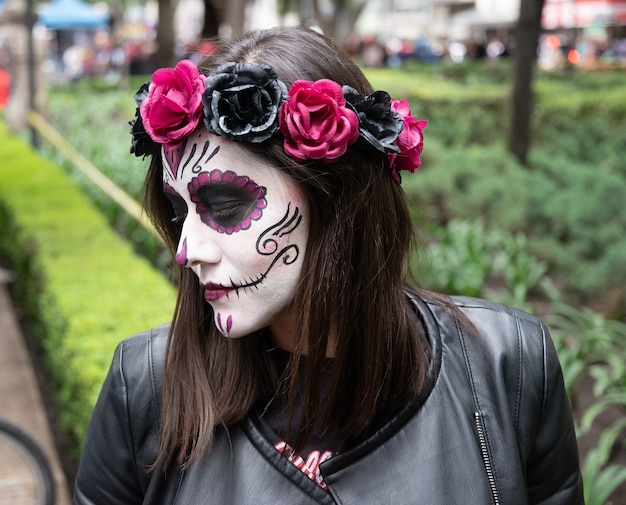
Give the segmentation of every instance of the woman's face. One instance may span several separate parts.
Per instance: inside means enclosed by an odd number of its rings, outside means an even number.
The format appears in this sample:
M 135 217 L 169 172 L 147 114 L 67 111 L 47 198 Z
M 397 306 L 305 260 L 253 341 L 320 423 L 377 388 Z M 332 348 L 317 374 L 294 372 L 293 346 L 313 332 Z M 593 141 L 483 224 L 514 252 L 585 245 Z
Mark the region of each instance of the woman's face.
M 240 337 L 267 326 L 271 327 L 274 334 L 290 332 L 292 319 L 288 308 L 298 286 L 307 241 L 309 209 L 303 192 L 280 171 L 266 164 L 240 145 L 199 129 L 179 148 L 163 152 L 163 184 L 165 193 L 171 201 L 175 215 L 182 228 L 176 256 L 177 263 L 192 269 L 204 289 L 204 298 L 214 309 L 216 326 L 224 336 Z

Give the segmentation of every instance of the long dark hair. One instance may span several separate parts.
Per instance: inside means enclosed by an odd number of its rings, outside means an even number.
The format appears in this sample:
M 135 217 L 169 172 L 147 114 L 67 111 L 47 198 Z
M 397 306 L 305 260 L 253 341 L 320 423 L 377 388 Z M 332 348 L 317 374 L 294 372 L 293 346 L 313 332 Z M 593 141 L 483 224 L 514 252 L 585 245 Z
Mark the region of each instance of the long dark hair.
M 285 395 L 292 410 L 299 390 L 303 399 L 301 421 L 294 446 L 299 448 L 309 439 L 316 424 L 322 431 L 332 423 L 346 440 L 364 434 L 378 414 L 400 407 L 424 389 L 428 362 L 413 309 L 406 300 L 405 267 L 414 236 L 404 193 L 392 176 L 386 156 L 352 149 L 336 163 L 300 162 L 284 154 L 280 134 L 265 143 L 246 147 L 290 176 L 305 191 L 310 207 L 309 235 L 300 284 L 292 304 L 297 307 L 296 346 L 280 385 L 266 351 L 266 341 L 257 335 L 231 340 L 223 338 L 214 327 L 212 309 L 204 300 L 197 280 L 191 270 L 177 268 L 179 293 L 169 337 L 163 380 L 163 401 L 160 450 L 156 465 L 189 464 L 209 451 L 215 426 L 232 424 L 242 419 L 256 403 L 278 393 Z M 305 28 L 279 28 L 251 33 L 238 40 L 219 45 L 219 51 L 199 64 L 200 71 L 206 75 L 225 61 L 268 63 L 288 87 L 297 79 L 317 80 L 325 77 L 353 87 L 363 94 L 370 94 L 373 89 L 358 67 L 325 37 Z M 153 158 L 146 181 L 145 207 L 173 253 L 179 240 L 180 229 L 172 223 L 173 212 L 162 190 L 162 164 L 159 156 Z M 319 382 L 331 330 L 336 340 L 333 372 L 327 398 L 321 403 Z M 299 370 L 302 354 L 307 353 L 305 370 Z

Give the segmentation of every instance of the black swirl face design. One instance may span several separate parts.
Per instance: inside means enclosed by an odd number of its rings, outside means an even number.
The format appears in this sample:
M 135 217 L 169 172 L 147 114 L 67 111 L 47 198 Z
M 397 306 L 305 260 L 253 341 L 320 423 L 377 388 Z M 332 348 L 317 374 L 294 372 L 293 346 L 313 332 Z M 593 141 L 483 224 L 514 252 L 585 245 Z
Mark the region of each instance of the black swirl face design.
M 256 253 L 267 259 L 267 267 L 254 275 L 237 281 L 230 279 L 228 284 L 218 284 L 211 282 L 205 284 L 205 297 L 208 302 L 215 301 L 223 296 L 229 297 L 232 293 L 238 297 L 241 293 L 259 286 L 269 276 L 271 271 L 277 264 L 290 265 L 297 261 L 300 255 L 300 248 L 298 244 L 285 242 L 284 237 L 290 236 L 302 223 L 302 217 L 299 209 L 288 204 L 286 213 L 281 220 L 261 233 L 256 241 Z
M 289 265 L 295 262 L 301 253 L 298 244 L 290 243 L 281 246 L 281 238 L 290 234 L 301 224 L 302 220 L 299 209 L 296 207 L 292 210 L 289 203 L 285 216 L 277 223 L 263 232 L 256 241 L 256 249 L 257 253 L 271 259 L 271 261 L 266 269 L 254 277 L 236 284 L 231 284 L 230 288 L 237 294 L 242 290 L 248 289 L 256 287 L 266 279 L 275 265 L 280 261 L 284 265 Z

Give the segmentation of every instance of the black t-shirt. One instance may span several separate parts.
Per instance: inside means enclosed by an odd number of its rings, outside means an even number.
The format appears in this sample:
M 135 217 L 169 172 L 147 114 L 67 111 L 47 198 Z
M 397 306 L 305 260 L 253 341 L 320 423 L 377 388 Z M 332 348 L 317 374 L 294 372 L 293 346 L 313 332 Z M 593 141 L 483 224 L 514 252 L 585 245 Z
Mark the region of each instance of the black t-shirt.
M 329 428 L 323 434 L 315 430 L 311 438 L 299 454 L 295 454 L 292 447 L 285 438 L 297 436 L 297 428 L 300 424 L 301 416 L 301 396 L 295 406 L 292 426 L 296 428 L 289 431 L 289 409 L 283 397 L 278 397 L 264 408 L 258 408 L 256 414 L 259 420 L 261 431 L 267 440 L 271 442 L 278 451 L 285 454 L 288 459 L 321 487 L 327 489 L 322 477 L 319 472 L 319 465 L 332 457 L 357 445 L 375 431 L 384 425 L 397 414 L 398 409 L 390 409 L 379 412 L 374 416 L 367 432 L 355 439 L 345 440 L 339 437 L 337 429 Z M 322 386 L 320 402 L 324 402 L 328 395 L 334 363 L 334 359 L 328 357 L 320 378 Z M 280 373 L 284 370 L 290 357 L 290 353 L 276 347 L 268 350 Z M 425 332 L 421 321 L 416 319 L 416 323 L 420 326 L 424 351 L 430 361 L 430 348 L 425 337 Z
M 327 489 L 319 470 L 319 465 L 323 462 L 340 453 L 344 444 L 337 434 L 336 430 L 330 429 L 321 434 L 316 430 L 301 452 L 296 454 L 286 439 L 288 435 L 295 436 L 296 430 L 289 431 L 289 419 L 290 415 L 288 407 L 282 399 L 278 398 L 262 411 L 257 412 L 261 430 L 266 439 L 272 443 L 279 453 L 284 453 L 288 460 L 323 489 Z M 332 372 L 334 359 L 327 359 L 321 378 L 322 384 L 322 401 L 326 397 Z M 284 368 L 290 356 L 287 352 L 277 348 L 270 351 L 280 370 Z M 295 407 L 292 426 L 299 427 L 301 416 L 301 398 L 298 396 L 298 402 Z

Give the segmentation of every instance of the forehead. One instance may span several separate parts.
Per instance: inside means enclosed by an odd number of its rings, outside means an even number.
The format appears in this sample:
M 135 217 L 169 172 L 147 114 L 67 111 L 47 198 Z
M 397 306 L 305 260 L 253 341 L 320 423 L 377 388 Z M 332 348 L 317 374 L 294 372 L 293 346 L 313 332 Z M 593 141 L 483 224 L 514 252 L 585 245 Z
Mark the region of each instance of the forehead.
M 223 172 L 230 171 L 241 176 L 247 176 L 263 186 L 280 184 L 287 182 L 287 176 L 240 144 L 212 134 L 203 128 L 197 130 L 179 147 L 170 151 L 162 150 L 163 168 L 163 180 L 173 186 L 183 183 L 187 183 L 200 173 L 218 170 Z

